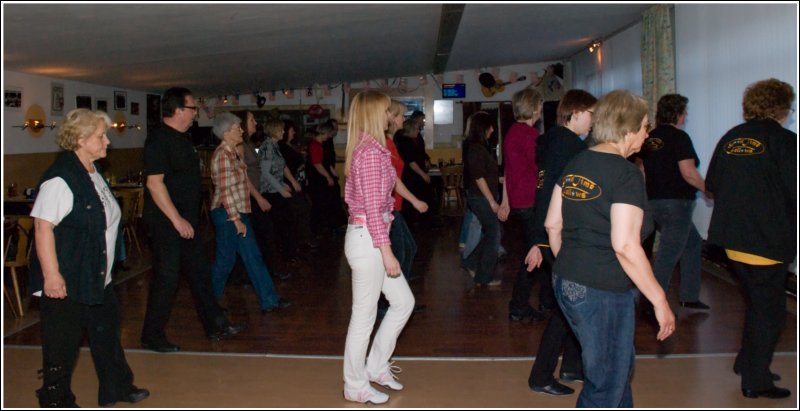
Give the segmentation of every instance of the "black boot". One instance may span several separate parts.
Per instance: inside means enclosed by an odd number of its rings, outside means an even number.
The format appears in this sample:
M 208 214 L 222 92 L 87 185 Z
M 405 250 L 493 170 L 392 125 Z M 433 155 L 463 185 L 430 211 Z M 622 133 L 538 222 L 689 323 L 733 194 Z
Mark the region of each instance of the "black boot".
M 36 393 L 41 408 L 80 408 L 75 402 L 76 398 L 70 388 L 70 374 L 60 366 L 55 367 L 48 367 L 38 370 L 38 372 L 43 380 L 43 386 Z

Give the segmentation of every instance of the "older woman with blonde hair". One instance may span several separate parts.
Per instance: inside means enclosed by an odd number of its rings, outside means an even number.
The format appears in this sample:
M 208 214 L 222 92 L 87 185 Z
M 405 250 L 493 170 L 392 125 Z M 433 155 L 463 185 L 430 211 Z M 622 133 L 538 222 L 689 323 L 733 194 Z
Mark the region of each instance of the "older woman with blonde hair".
M 89 345 L 99 381 L 98 402 L 100 406 L 112 406 L 118 401 L 136 403 L 148 397 L 150 391 L 133 386 L 133 374 L 126 360 L 120 339 L 121 335 L 119 304 L 112 285 L 112 268 L 119 245 L 120 208 L 95 162 L 106 157 L 110 142 L 106 134 L 112 120 L 103 112 L 79 109 L 68 112 L 55 142 L 65 151 L 45 172 L 37 189 L 38 194 L 32 212 L 36 235 L 31 261 L 32 289 L 40 297 L 43 364 L 43 387 L 37 391 L 40 407 L 76 407 L 74 395 L 71 390 L 71 380 L 84 332 L 88 334 Z
M 734 372 L 741 375 L 741 389 L 745 397 L 785 398 L 791 395 L 790 390 L 774 386 L 774 381 L 780 378 L 769 370 L 775 347 L 786 321 L 786 298 L 784 288 L 788 266 L 797 254 L 797 134 L 783 127 L 793 112 L 792 105 L 795 100 L 794 90 L 788 83 L 772 78 L 751 84 L 745 91 L 742 104 L 745 122 L 729 130 L 717 144 L 707 173 L 706 188 L 713 193 L 715 203 L 708 234 L 708 241 L 724 247 L 733 269 L 740 277 L 746 296 L 747 307 L 741 348 L 734 363 Z
M 643 176 L 636 166 L 625 159 L 640 149 L 648 133 L 647 103 L 643 99 L 623 89 L 609 93 L 599 101 L 594 112 L 594 136 L 598 144 L 576 155 L 565 167 L 553 191 L 545 223 L 551 249 L 556 258 L 552 273 L 556 298 L 567 320 L 580 342 L 585 382 L 577 402 L 577 407 L 634 407 L 630 383 L 635 358 L 634 341 L 635 323 L 634 288 L 638 288 L 653 305 L 659 325 L 658 340 L 665 340 L 675 330 L 675 318 L 668 304 L 664 291 L 655 278 L 652 269 L 641 245 L 641 240 L 653 229 L 650 217 L 645 215 L 647 201 Z
M 345 254 L 352 271 L 352 312 L 346 340 L 344 359 L 344 397 L 349 401 L 378 404 L 388 402 L 389 396 L 370 387 L 370 381 L 394 390 L 400 390 L 404 387 L 394 379 L 396 370 L 389 362 L 399 335 L 414 309 L 414 298 L 406 280 L 401 274 L 400 264 L 392 251 L 389 235 L 392 219 L 393 201 L 392 194 L 397 176 L 391 162 L 384 135 L 389 118 L 390 98 L 378 91 L 362 91 L 353 98 L 349 112 L 345 170 L 345 200 L 349 207 L 349 222 L 345 240 Z M 377 302 L 382 291 L 390 303 L 390 307 L 375 336 L 369 355 L 367 349 L 376 318 Z

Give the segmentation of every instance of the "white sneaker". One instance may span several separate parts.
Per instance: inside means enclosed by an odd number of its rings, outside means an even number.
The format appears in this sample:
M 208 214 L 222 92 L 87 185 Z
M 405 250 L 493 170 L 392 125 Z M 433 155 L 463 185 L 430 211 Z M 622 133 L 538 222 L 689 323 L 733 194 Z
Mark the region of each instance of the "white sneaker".
M 355 393 L 351 393 L 344 389 L 344 398 L 349 401 L 361 403 L 381 404 L 385 403 L 389 400 L 389 396 L 386 394 L 376 390 L 371 387 L 367 387 L 366 389 Z
M 377 375 L 373 375 L 368 372 L 368 377 L 370 381 L 378 384 L 386 388 L 394 390 L 399 391 L 403 389 L 403 385 L 397 381 L 396 373 L 401 373 L 403 369 L 390 363 L 388 368 L 383 372 Z

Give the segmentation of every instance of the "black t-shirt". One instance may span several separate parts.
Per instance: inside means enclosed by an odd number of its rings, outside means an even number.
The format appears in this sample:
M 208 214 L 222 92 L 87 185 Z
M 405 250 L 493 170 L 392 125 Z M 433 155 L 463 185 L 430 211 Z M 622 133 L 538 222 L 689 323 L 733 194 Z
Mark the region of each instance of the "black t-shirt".
M 302 153 L 283 140 L 278 143 L 281 154 L 286 162 L 286 164 L 293 176 L 301 185 L 305 185 L 306 179 L 306 162 Z
M 535 229 L 534 240 L 536 244 L 548 244 L 548 238 L 544 228 L 544 223 L 554 187 L 562 173 L 565 166 L 574 156 L 587 148 L 586 143 L 577 135 L 568 128 L 560 126 L 549 129 L 537 142 L 536 155 L 539 169 L 538 184 L 535 205 Z
M 644 221 L 642 227 L 642 239 L 652 231 L 653 226 L 648 208 L 643 177 L 637 167 L 619 155 L 585 150 L 573 158 L 566 166 L 558 184 L 562 189 L 562 210 L 563 224 L 561 248 L 552 271 L 564 278 L 593 288 L 617 292 L 629 290 L 634 285 L 622 268 L 612 247 L 610 213 L 612 204 L 617 203 L 629 204 L 645 210 Z
M 477 179 L 484 178 L 490 191 L 495 199 L 499 201 L 499 171 L 497 161 L 494 155 L 487 146 L 468 142 L 464 142 L 470 146 L 466 151 L 467 155 L 465 159 L 464 167 L 469 180 L 465 183 L 468 193 L 475 196 L 483 197 L 482 193 L 478 187 L 476 181 Z
M 192 143 L 191 136 L 187 133 L 181 133 L 168 126 L 162 124 L 155 132 L 147 137 L 144 147 L 144 176 L 163 174 L 165 184 L 172 202 L 181 216 L 196 228 L 198 227 L 201 195 L 201 176 L 199 156 Z M 154 222 L 155 218 L 167 219 L 152 199 L 149 190 L 145 190 L 145 198 L 143 216 L 144 220 Z
M 401 133 L 395 135 L 395 139 L 394 142 L 399 154 L 403 161 L 405 166 L 403 171 L 403 175 L 405 178 L 419 176 L 408 165 L 415 161 L 422 171 L 426 171 L 426 162 L 429 158 L 426 152 L 424 140 L 421 135 L 416 138 L 412 138 Z
M 645 141 L 639 154 L 643 162 L 645 170 L 648 199 L 694 199 L 697 189 L 686 182 L 680 172 L 678 162 L 688 159 L 693 159 L 696 168 L 699 164 L 699 160 L 695 151 L 689 135 L 683 131 L 670 125 L 661 125 L 650 132 L 649 136 Z

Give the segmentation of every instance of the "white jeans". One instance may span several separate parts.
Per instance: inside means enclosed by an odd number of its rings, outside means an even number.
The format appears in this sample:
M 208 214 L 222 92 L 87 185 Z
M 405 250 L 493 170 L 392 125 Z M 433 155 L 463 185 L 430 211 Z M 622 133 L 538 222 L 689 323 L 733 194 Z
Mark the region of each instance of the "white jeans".
M 385 271 L 380 250 L 373 247 L 372 239 L 366 227 L 361 225 L 348 225 L 345 241 L 345 254 L 352 271 L 352 312 L 346 340 L 344 356 L 344 390 L 355 393 L 370 387 L 367 372 L 375 376 L 388 369 L 388 362 L 395 348 L 397 339 L 413 311 L 415 301 L 407 282 L 403 275 L 393 278 L 388 277 Z M 377 332 L 368 357 L 365 362 L 369 340 L 377 317 L 377 302 L 382 291 L 391 304 Z

